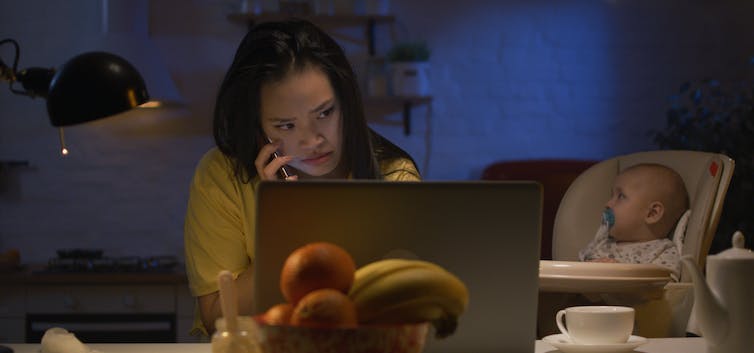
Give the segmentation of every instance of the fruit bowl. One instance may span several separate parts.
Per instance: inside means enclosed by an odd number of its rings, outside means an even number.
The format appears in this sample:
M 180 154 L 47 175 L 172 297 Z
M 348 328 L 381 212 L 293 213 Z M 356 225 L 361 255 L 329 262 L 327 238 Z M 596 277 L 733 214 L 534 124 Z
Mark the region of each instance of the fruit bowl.
M 350 353 L 419 353 L 423 350 L 430 323 L 383 325 L 366 325 L 355 328 L 333 328 L 294 326 L 272 325 L 266 324 L 261 318 L 257 317 L 262 351 L 264 353 L 318 353 L 327 352 Z

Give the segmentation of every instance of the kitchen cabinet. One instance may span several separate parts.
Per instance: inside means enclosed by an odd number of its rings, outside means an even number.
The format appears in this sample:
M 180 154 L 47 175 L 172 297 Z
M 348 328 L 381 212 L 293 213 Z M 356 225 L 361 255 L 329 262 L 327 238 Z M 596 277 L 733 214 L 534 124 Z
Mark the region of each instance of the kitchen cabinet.
M 307 20 L 319 26 L 326 31 L 338 28 L 361 26 L 365 28 L 369 57 L 376 57 L 375 32 L 378 24 L 392 24 L 396 21 L 394 15 L 359 15 L 355 14 L 325 15 L 309 15 L 296 15 L 296 17 Z M 432 96 L 418 96 L 412 97 L 396 96 L 374 97 L 364 94 L 364 104 L 367 111 L 378 105 L 382 109 L 397 106 L 402 113 L 402 124 L 404 134 L 408 136 L 412 133 L 411 122 L 411 116 L 412 110 L 415 106 L 432 104 Z M 260 14 L 248 13 L 232 13 L 227 16 L 229 21 L 246 25 L 250 27 L 257 23 L 262 22 L 283 20 L 292 17 L 287 13 L 264 13 Z
M 209 337 L 202 337 L 192 336 L 189 334 L 193 326 L 194 318 L 194 311 L 196 307 L 196 299 L 191 295 L 187 284 L 176 286 L 176 317 L 177 323 L 176 342 L 209 342 Z
M 0 292 L 0 342 L 15 342 L 17 343 L 24 342 L 25 302 L 24 287 L 22 286 L 4 283 L 3 288 Z
M 124 313 L 134 314 L 141 313 L 175 313 L 176 306 L 175 287 L 170 285 L 93 285 L 29 285 L 26 290 L 27 314 L 86 314 L 109 313 L 115 314 Z
M 46 329 L 57 326 L 73 331 L 84 343 L 96 340 L 115 340 L 187 342 L 200 342 L 199 338 L 188 335 L 193 323 L 194 299 L 189 293 L 184 273 L 38 273 L 28 270 L 10 274 L 0 274 L 0 281 L 5 284 L 0 292 L 0 342 L 18 342 L 37 341 Z M 93 338 L 86 338 L 87 333 Z

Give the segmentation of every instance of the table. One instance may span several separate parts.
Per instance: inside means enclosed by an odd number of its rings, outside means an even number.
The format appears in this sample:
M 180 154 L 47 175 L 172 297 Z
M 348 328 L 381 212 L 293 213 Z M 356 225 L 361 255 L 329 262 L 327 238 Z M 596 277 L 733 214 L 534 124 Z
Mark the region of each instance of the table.
M 103 353 L 141 353 L 145 352 L 158 353 L 211 353 L 211 348 L 209 343 L 167 343 L 157 344 L 145 343 L 143 344 L 88 344 L 87 346 Z M 648 343 L 636 349 L 636 352 L 653 353 L 705 353 L 706 351 L 703 338 L 667 338 L 649 339 Z M 13 349 L 15 353 L 39 353 L 40 344 L 2 344 Z M 535 353 L 555 353 L 560 352 L 546 343 L 539 340 L 535 342 Z

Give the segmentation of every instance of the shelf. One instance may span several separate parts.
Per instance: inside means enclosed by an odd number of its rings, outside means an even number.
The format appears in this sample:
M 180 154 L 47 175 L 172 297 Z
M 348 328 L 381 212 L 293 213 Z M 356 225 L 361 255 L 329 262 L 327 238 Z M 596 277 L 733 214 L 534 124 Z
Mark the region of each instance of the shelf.
M 391 23 L 395 21 L 395 17 L 391 15 L 309 15 L 278 13 L 264 13 L 260 14 L 246 13 L 230 13 L 227 18 L 232 22 L 241 23 L 250 25 L 259 22 L 278 21 L 288 19 L 293 17 L 304 19 L 324 27 L 342 27 L 366 25 L 373 21 L 374 24 L 385 23 Z
M 22 160 L 0 160 L 0 173 L 1 173 L 7 170 L 24 169 L 29 169 L 30 165 L 28 161 Z
M 402 108 L 403 114 L 403 124 L 404 134 L 407 136 L 411 134 L 411 111 L 414 106 L 429 104 L 432 102 L 433 98 L 430 96 L 388 96 L 384 97 L 364 97 L 364 104 L 366 109 L 376 106 L 385 109 L 385 108 L 389 109 L 393 107 L 397 107 Z
M 374 31 L 377 24 L 389 24 L 395 22 L 395 17 L 391 15 L 371 15 L 341 14 L 331 15 L 283 13 L 264 13 L 260 14 L 248 13 L 232 13 L 227 16 L 228 21 L 246 25 L 250 27 L 257 23 L 284 20 L 292 18 L 300 18 L 311 22 L 325 29 L 359 26 L 366 26 L 369 55 L 374 57 L 376 53 L 375 46 L 375 35 Z M 402 123 L 405 135 L 411 135 L 411 111 L 414 106 L 428 104 L 432 101 L 432 96 L 409 96 L 401 97 L 397 96 L 375 97 L 364 96 L 365 110 L 380 110 L 392 112 L 402 111 L 403 116 Z
M 374 56 L 376 52 L 374 41 L 374 28 L 377 24 L 388 23 L 393 23 L 396 18 L 392 15 L 345 15 L 326 15 L 308 14 L 266 13 L 259 14 L 249 13 L 232 13 L 227 16 L 229 21 L 246 25 L 250 27 L 259 22 L 279 21 L 294 18 L 300 18 L 311 22 L 325 29 L 330 28 L 361 26 L 366 26 L 369 50 L 369 55 Z

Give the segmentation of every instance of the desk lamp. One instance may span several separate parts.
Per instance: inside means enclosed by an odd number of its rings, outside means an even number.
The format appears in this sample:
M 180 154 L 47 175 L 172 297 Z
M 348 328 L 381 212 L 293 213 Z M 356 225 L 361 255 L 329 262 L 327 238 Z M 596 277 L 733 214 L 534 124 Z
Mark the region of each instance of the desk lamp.
M 10 81 L 9 88 L 12 93 L 32 97 L 41 97 L 47 99 L 47 109 L 51 124 L 59 129 L 62 155 L 67 154 L 62 127 L 73 125 L 111 116 L 131 109 L 147 102 L 149 98 L 143 78 L 131 64 L 120 56 L 104 52 L 87 52 L 74 57 L 68 61 L 59 69 L 33 67 L 18 71 L 19 44 L 13 39 L 0 40 L 0 46 L 11 43 L 15 48 L 15 57 L 10 67 L 0 59 L 0 81 Z M 20 83 L 23 89 L 13 87 L 16 82 Z

